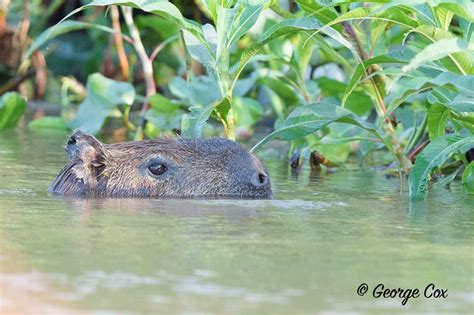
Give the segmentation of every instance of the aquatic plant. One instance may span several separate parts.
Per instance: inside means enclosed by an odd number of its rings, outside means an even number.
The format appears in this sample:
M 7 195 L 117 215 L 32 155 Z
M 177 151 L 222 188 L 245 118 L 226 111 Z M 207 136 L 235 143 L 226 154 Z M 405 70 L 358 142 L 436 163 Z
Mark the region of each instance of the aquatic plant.
M 129 83 L 120 82 L 95 74 L 89 76 L 86 97 L 79 106 L 75 117 L 67 122 L 69 128 L 81 128 L 93 133 L 100 133 L 107 118 L 118 117 L 134 138 L 151 137 L 177 130 L 184 136 L 201 137 L 209 120 L 219 122 L 228 138 L 242 138 L 252 134 L 254 126 L 266 117 L 274 117 L 274 130 L 258 142 L 254 149 L 259 149 L 272 138 L 290 141 L 290 156 L 296 151 L 308 156 L 317 151 L 335 164 L 343 164 L 356 143 L 361 165 L 378 164 L 393 164 L 402 173 L 409 174 L 410 196 L 416 198 L 424 196 L 427 180 L 443 171 L 462 175 L 464 187 L 472 193 L 472 162 L 466 152 L 473 148 L 474 116 L 473 18 L 474 6 L 471 1 L 372 1 L 368 2 L 296 0 L 284 5 L 278 1 L 243 0 L 225 1 L 204 0 L 196 2 L 203 17 L 199 19 L 186 18 L 178 6 L 165 1 L 119 0 L 95 0 L 71 12 L 59 23 L 37 37 L 26 54 L 25 58 L 57 36 L 73 30 L 93 28 L 113 34 L 123 80 L 133 81 L 129 75 L 134 68 L 124 54 L 123 41 L 129 44 L 140 65 L 145 87 L 144 97 Z M 163 62 L 159 52 L 176 47 L 182 59 L 167 81 L 159 83 L 156 62 Z M 88 8 L 110 7 L 111 26 L 68 20 L 74 15 Z M 168 32 L 152 50 L 140 30 L 155 23 L 161 26 L 157 32 Z M 120 6 L 129 35 L 124 35 L 118 22 L 119 11 L 116 6 Z M 142 18 L 132 14 L 132 8 L 150 13 Z M 133 103 L 141 103 L 137 115 L 130 117 Z M 456 176 L 446 176 L 447 183 Z

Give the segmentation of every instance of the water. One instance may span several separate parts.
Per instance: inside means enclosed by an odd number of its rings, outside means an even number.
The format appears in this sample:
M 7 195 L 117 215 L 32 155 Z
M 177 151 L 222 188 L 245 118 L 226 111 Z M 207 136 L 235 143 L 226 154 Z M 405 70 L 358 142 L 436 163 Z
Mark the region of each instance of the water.
M 268 161 L 267 165 L 274 184 L 275 200 L 152 200 L 112 199 L 106 200 L 53 198 L 45 191 L 64 163 L 66 155 L 62 148 L 66 136 L 62 134 L 35 134 L 23 131 L 0 133 L 0 312 L 71 313 L 177 313 L 210 314 L 264 313 L 301 314 L 353 312 L 366 313 L 420 312 L 429 313 L 472 313 L 474 309 L 473 234 L 474 198 L 466 195 L 457 182 L 449 189 L 435 187 L 425 202 L 408 203 L 405 189 L 400 195 L 400 182 L 374 172 L 341 170 L 333 173 L 313 174 L 304 169 L 298 177 L 288 170 L 286 163 Z M 421 297 L 411 299 L 403 307 L 401 298 L 374 298 L 371 291 L 379 282 L 390 288 L 421 289 Z M 449 291 L 446 299 L 423 298 L 423 290 L 430 283 Z M 361 283 L 367 283 L 369 289 L 364 297 L 355 292 Z

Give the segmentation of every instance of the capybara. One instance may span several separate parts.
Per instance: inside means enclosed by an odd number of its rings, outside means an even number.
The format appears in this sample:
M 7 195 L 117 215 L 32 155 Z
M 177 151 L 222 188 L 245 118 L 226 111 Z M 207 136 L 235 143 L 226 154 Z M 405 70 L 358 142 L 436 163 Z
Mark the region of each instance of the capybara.
M 240 145 L 230 140 L 219 138 L 202 139 L 168 138 L 140 141 L 134 141 L 111 144 L 103 144 L 94 137 L 77 130 L 69 139 L 66 146 L 69 160 L 49 188 L 49 192 L 59 195 L 94 197 L 120 197 L 191 198 L 195 197 L 206 198 L 272 198 L 272 192 L 268 173 L 262 162 Z

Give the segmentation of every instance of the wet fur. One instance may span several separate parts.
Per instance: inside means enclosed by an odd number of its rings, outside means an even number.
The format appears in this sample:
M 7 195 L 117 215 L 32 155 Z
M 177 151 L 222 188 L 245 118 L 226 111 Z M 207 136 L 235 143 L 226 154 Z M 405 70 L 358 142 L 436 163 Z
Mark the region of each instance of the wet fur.
M 66 147 L 69 160 L 51 185 L 49 191 L 54 194 L 80 196 L 105 197 L 193 197 L 266 198 L 271 197 L 271 188 L 269 183 L 263 187 L 256 187 L 250 183 L 250 177 L 256 172 L 268 173 L 260 161 L 240 145 L 230 140 L 218 138 L 206 139 L 173 139 L 167 138 L 142 141 L 135 141 L 112 144 L 103 144 L 93 137 L 78 131 L 71 136 Z M 154 178 L 147 170 L 147 164 L 152 160 L 162 161 L 170 168 L 162 177 Z

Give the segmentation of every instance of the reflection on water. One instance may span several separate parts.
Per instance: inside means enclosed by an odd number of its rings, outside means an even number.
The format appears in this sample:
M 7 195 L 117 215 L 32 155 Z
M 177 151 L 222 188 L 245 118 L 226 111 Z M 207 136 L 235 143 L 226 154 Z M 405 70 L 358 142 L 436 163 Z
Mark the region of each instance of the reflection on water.
M 315 175 L 304 169 L 299 175 L 292 174 L 283 162 L 267 162 L 274 186 L 275 200 L 182 200 L 53 198 L 45 191 L 67 158 L 62 148 L 65 135 L 45 134 L 36 135 L 19 131 L 0 134 L 0 312 L 82 313 L 86 312 L 231 313 L 326 313 L 348 312 L 365 313 L 421 312 L 472 313 L 474 303 L 473 290 L 473 198 L 464 194 L 459 184 L 453 184 L 449 192 L 437 186 L 425 202 L 407 202 L 405 186 L 401 194 L 398 179 L 386 179 L 379 173 L 348 170 Z M 429 282 L 449 290 L 449 298 L 442 300 L 417 298 L 402 307 L 400 299 L 374 299 L 369 292 L 361 298 L 355 291 L 362 282 L 372 288 L 380 282 L 391 288 L 424 288 Z

